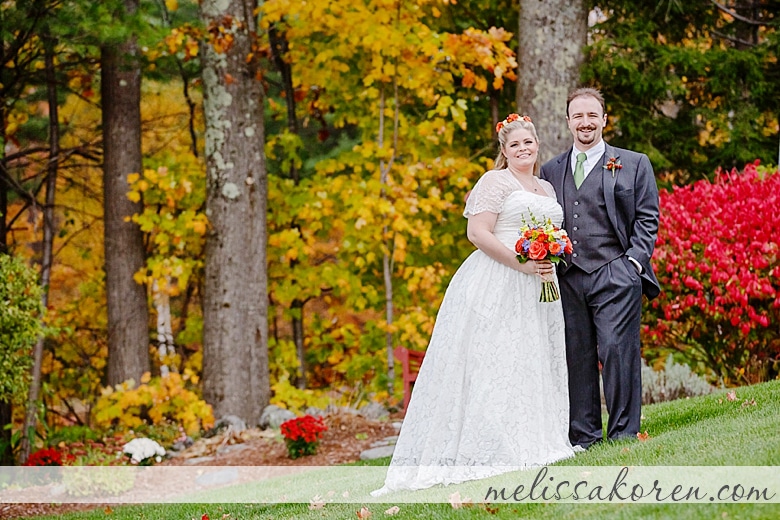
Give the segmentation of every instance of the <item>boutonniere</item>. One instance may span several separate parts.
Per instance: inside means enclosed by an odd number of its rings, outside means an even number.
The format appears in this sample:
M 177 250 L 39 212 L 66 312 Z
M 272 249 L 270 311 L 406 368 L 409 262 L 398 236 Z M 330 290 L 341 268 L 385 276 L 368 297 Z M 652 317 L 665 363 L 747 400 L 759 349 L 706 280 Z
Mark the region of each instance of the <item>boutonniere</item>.
M 614 179 L 617 170 L 622 169 L 622 164 L 619 158 L 610 157 L 607 163 L 603 168 L 607 170 L 612 172 L 612 176 Z

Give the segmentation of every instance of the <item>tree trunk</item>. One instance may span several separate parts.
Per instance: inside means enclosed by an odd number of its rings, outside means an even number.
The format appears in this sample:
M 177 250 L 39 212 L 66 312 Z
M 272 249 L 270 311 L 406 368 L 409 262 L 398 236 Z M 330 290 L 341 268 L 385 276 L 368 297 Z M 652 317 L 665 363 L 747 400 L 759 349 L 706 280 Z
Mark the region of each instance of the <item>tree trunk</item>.
M 204 104 L 206 127 L 207 189 L 206 213 L 211 223 L 205 250 L 203 391 L 205 400 L 212 405 L 217 418 L 230 414 L 239 416 L 249 425 L 255 426 L 270 397 L 268 366 L 268 314 L 266 244 L 267 178 L 264 150 L 264 93 L 259 77 L 258 55 L 251 50 L 257 26 L 253 14 L 257 2 L 252 0 L 202 0 L 200 17 L 212 37 L 202 45 Z M 222 39 L 229 34 L 233 40 Z
M 394 289 L 393 282 L 393 255 L 395 242 L 393 233 L 386 224 L 383 228 L 383 233 L 385 244 L 385 251 L 383 255 L 383 278 L 385 293 L 385 313 L 387 328 L 385 335 L 385 350 L 387 358 L 387 389 L 389 394 L 393 395 L 395 376 L 394 347 L 394 336 L 392 329 L 394 314 L 393 293 Z M 381 198 L 387 198 L 385 187 L 388 183 L 391 168 L 398 150 L 399 102 L 397 81 L 394 77 L 393 82 L 393 114 L 392 145 L 393 153 L 388 161 L 380 160 L 380 181 L 382 185 Z M 385 145 L 384 137 L 385 127 L 385 93 L 383 88 L 381 92 L 379 112 L 379 124 L 378 145 L 381 150 Z
M 50 148 L 45 187 L 46 185 L 45 203 L 43 211 L 44 220 L 41 268 L 42 302 L 43 309 L 47 308 L 53 258 L 53 245 L 55 234 L 55 216 L 54 209 L 60 148 L 59 133 L 57 90 L 55 72 L 54 55 L 56 40 L 49 36 L 44 36 L 45 72 L 49 112 L 49 142 Z M 37 420 L 38 400 L 41 384 L 41 375 L 44 345 L 44 337 L 40 336 L 33 349 L 33 364 L 25 416 L 22 443 L 19 456 L 21 462 L 26 461 L 30 454 L 32 439 L 28 438 L 27 433 L 35 431 Z
M 296 105 L 291 64 L 284 58 L 288 51 L 289 45 L 284 36 L 280 35 L 275 25 L 271 23 L 268 32 L 273 62 L 280 73 L 287 111 L 287 124 L 288 130 L 291 134 L 298 135 L 299 131 L 296 114 Z M 293 333 L 293 339 L 299 363 L 299 369 L 295 381 L 296 388 L 306 389 L 306 376 L 307 370 L 305 357 L 304 306 L 306 301 L 296 298 L 290 303 L 291 317 L 291 326 Z M 298 186 L 300 182 L 300 176 L 295 161 L 290 161 L 289 178 L 293 180 L 294 186 Z M 298 263 L 296 260 L 290 260 L 290 271 L 293 272 Z M 292 229 L 299 228 L 294 220 L 291 224 Z
M 175 351 L 174 339 L 172 330 L 170 300 L 168 289 L 170 285 L 170 280 L 167 276 L 165 287 L 161 290 L 158 282 L 154 281 L 152 285 L 152 295 L 157 315 L 157 341 L 158 355 L 160 362 L 160 374 L 163 379 L 170 374 L 170 368 L 167 364 L 170 355 L 173 355 Z
M 6 141 L 5 112 L 5 100 L 0 96 L 0 255 L 7 254 L 7 240 L 6 219 L 8 203 L 8 191 L 9 187 L 5 180 L 5 145 Z M 1 428 L 0 433 L 0 465 L 13 465 L 14 461 L 13 449 L 11 445 L 12 433 L 11 429 Z M 12 424 L 12 407 L 10 402 L 0 400 L 0 425 Z M 0 37 L 0 63 L 5 63 L 5 40 Z
M 7 219 L 8 197 L 8 192 L 10 186 L 5 179 L 6 175 L 5 146 L 6 148 L 6 101 L 5 96 L 0 96 L 0 254 L 5 254 L 8 252 L 7 245 L 7 229 L 6 225 Z M 0 37 L 0 64 L 5 64 L 5 40 Z M 0 81 L 5 81 L 5 74 L 0 73 Z M 1 408 L 4 403 L 0 403 Z M 3 432 L 0 436 L 5 435 Z
M 128 188 L 127 175 L 142 172 L 140 97 L 141 77 L 137 43 L 133 37 L 118 45 L 105 45 L 101 50 L 101 89 L 104 148 L 104 235 L 108 328 L 108 359 L 107 382 L 111 386 L 133 378 L 137 383 L 143 374 L 150 370 L 149 355 L 149 316 L 146 289 L 134 280 L 133 275 L 145 266 L 143 235 L 137 224 L 127 221 L 133 214 L 142 212 L 142 204 L 130 201 L 127 197 Z M 128 14 L 138 10 L 139 0 L 124 0 Z
M 521 0 L 520 5 L 518 36 L 519 42 L 518 57 L 517 106 L 519 114 L 527 114 L 533 119 L 541 143 L 540 158 L 543 162 L 566 150 L 572 142 L 565 118 L 566 100 L 568 92 L 579 85 L 580 68 L 584 60 L 583 48 L 587 41 L 587 24 L 588 12 L 584 1 L 552 0 Z

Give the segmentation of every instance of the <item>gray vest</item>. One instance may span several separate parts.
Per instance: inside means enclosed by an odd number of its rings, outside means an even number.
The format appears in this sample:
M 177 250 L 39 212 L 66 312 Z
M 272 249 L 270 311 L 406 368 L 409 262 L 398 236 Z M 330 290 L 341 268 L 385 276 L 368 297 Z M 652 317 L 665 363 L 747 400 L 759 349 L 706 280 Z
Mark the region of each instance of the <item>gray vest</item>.
M 573 254 L 565 259 L 571 265 L 575 265 L 587 273 L 592 272 L 625 253 L 608 217 L 603 189 L 603 175 L 602 160 L 590 172 L 578 190 L 575 186 L 571 169 L 567 167 L 567 173 L 564 180 L 564 213 L 565 227 L 573 246 Z

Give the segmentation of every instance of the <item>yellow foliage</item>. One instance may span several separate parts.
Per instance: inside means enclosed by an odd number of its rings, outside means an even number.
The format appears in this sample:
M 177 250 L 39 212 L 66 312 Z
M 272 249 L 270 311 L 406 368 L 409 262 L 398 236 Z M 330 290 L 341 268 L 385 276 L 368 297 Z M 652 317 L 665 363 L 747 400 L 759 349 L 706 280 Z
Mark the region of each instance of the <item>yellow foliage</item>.
M 130 385 L 117 385 L 113 392 L 105 392 L 95 405 L 92 411 L 93 422 L 96 427 L 123 430 L 134 428 L 144 424 L 156 426 L 170 424 L 180 425 L 188 434 L 193 435 L 213 426 L 214 419 L 211 407 L 190 390 L 186 389 L 184 379 L 175 372 L 164 378 L 156 377 L 151 379 L 146 373 L 142 379 L 142 384 L 135 388 Z

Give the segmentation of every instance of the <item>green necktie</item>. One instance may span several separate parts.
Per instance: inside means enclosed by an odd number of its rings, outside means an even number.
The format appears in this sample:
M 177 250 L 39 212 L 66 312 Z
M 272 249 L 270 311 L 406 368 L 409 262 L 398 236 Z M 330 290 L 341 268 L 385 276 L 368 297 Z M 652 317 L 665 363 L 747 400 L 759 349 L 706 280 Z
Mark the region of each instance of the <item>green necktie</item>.
M 587 153 L 579 153 L 576 158 L 576 163 L 574 171 L 574 181 L 576 187 L 578 190 L 585 178 L 584 166 L 584 162 L 587 158 Z

